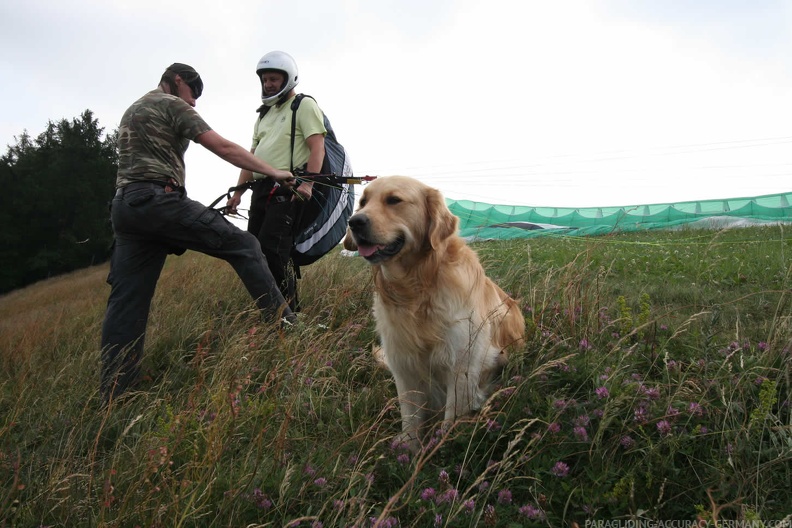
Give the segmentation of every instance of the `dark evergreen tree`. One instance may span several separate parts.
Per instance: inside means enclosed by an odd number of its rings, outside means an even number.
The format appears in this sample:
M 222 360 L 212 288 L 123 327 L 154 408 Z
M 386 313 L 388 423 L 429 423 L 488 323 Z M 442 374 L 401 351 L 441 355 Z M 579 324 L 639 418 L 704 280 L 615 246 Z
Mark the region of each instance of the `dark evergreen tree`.
M 48 123 L 47 129 L 34 140 L 25 131 L 17 139 L 17 145 L 9 146 L 6 154 L 0 158 L 0 184 L 5 192 L 0 217 L 4 227 L 0 240 L 0 293 L 30 284 L 41 279 L 93 265 L 108 260 L 112 238 L 108 206 L 113 194 L 117 167 L 117 130 L 103 138 L 103 130 L 89 109 L 78 118 Z

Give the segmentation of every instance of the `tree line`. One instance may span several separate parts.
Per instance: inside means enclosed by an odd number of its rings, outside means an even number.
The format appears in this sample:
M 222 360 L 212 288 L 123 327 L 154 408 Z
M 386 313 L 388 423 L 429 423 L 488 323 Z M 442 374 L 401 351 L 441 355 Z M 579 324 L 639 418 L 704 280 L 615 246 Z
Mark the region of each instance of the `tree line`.
M 86 110 L 77 118 L 48 123 L 46 130 L 33 139 L 25 130 L 0 158 L 0 187 L 3 191 L 0 219 L 3 227 L 0 233 L 0 293 L 5 293 L 43 279 L 103 262 L 109 259 L 113 238 L 108 207 L 113 196 L 118 163 L 117 130 L 105 135 L 90 110 Z

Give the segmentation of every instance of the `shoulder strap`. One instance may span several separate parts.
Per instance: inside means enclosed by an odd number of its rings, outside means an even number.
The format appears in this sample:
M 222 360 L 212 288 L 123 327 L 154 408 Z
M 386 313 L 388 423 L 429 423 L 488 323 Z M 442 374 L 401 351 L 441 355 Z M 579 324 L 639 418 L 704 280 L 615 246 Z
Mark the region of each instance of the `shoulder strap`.
M 291 104 L 292 115 L 291 126 L 290 159 L 290 172 L 294 172 L 293 160 L 294 146 L 295 142 L 296 124 L 296 114 L 301 102 L 303 98 L 308 97 L 315 100 L 312 96 L 304 94 L 297 94 L 294 100 Z

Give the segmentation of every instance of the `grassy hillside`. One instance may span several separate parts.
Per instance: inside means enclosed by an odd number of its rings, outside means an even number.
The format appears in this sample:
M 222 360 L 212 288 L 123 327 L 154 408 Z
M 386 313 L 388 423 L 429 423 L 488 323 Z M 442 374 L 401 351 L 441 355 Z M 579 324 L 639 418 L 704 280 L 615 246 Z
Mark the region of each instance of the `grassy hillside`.
M 100 325 L 108 292 L 105 265 L 47 281 L 0 298 L 0 527 L 28 526 L 209 527 L 274 526 L 332 527 L 583 525 L 588 519 L 778 520 L 792 513 L 792 412 L 790 408 L 790 367 L 792 356 L 792 237 L 785 227 L 764 227 L 717 232 L 688 230 L 580 239 L 563 238 L 475 244 L 489 274 L 507 291 L 521 299 L 530 333 L 525 350 L 511 358 L 499 389 L 482 412 L 436 433 L 429 447 L 417 458 L 390 441 L 400 426 L 394 385 L 386 372 L 376 366 L 369 351 L 376 338 L 370 316 L 370 271 L 363 260 L 332 254 L 306 269 L 301 283 L 306 321 L 326 323 L 287 336 L 261 322 L 229 265 L 191 252 L 168 260 L 152 307 L 141 386 L 124 403 L 103 411 L 98 395 Z

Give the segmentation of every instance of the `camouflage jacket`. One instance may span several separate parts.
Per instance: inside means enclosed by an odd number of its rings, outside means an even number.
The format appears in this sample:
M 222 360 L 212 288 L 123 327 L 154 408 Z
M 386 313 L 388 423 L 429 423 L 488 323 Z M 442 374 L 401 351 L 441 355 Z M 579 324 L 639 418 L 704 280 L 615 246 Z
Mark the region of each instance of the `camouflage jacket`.
M 146 94 L 130 106 L 122 117 L 118 130 L 119 166 L 115 187 L 122 187 L 133 181 L 151 179 L 166 180 L 173 177 L 181 186 L 185 185 L 185 172 L 184 155 L 190 141 L 211 128 L 192 107 L 178 97 L 165 93 L 160 87 Z

